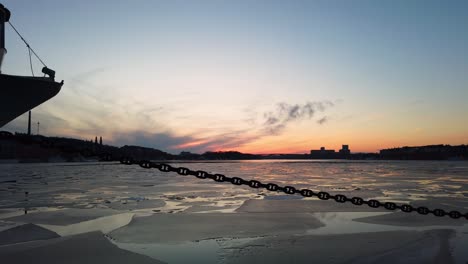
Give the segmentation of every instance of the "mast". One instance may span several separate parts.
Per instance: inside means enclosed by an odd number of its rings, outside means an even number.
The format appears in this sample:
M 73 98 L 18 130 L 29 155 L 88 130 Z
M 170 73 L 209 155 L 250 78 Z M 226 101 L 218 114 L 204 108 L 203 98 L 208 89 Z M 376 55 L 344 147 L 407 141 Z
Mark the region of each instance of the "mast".
M 10 17 L 10 11 L 1 4 L 0 5 L 0 74 L 1 72 L 1 68 L 4 56 L 6 53 L 7 52 L 5 48 L 5 22 L 8 22 Z

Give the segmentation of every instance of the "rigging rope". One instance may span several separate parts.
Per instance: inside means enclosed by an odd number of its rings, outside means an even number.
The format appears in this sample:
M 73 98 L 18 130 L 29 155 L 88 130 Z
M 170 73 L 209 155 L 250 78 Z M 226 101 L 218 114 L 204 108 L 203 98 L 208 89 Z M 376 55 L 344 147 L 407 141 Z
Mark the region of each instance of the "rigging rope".
M 33 77 L 35 76 L 34 74 L 31 55 L 31 50 L 28 46 L 29 58 L 31 72 Z
M 25 44 L 28 48 L 30 53 L 32 52 L 39 61 L 41 62 L 44 67 L 47 67 L 45 63 L 43 61 L 37 54 L 34 50 L 34 49 L 31 48 L 29 44 L 24 38 L 13 25 L 9 20 L 8 22 L 13 29 Z M 30 56 L 30 62 L 31 60 L 31 54 Z M 31 64 L 31 70 L 32 68 L 32 62 Z

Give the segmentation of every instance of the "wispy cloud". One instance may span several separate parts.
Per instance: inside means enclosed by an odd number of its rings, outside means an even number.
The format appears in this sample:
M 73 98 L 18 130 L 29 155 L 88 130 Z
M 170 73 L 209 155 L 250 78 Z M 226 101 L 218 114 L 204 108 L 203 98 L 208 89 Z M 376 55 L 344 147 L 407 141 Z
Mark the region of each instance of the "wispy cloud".
M 318 102 L 307 102 L 304 104 L 290 104 L 283 102 L 276 105 L 275 111 L 264 112 L 259 123 L 254 121 L 255 118 L 249 118 L 245 119 L 248 126 L 246 129 L 240 130 L 239 129 L 217 134 L 207 138 L 200 138 L 195 135 L 183 139 L 190 140 L 169 148 L 173 150 L 186 150 L 194 152 L 203 152 L 211 150 L 219 150 L 236 149 L 242 146 L 256 141 L 266 137 L 277 136 L 283 133 L 288 126 L 294 125 L 294 122 L 301 120 L 314 120 L 316 113 L 322 113 L 334 105 L 331 101 L 320 101 Z M 313 121 L 321 125 L 325 124 L 330 119 L 326 116 Z M 248 111 L 255 115 L 255 111 Z
M 317 112 L 323 112 L 334 105 L 331 101 L 320 101 L 318 102 L 308 102 L 304 104 L 290 104 L 283 102 L 277 104 L 275 111 L 266 112 L 263 114 L 264 120 L 263 124 L 263 128 L 266 133 L 271 134 L 277 135 L 283 132 L 287 126 L 298 120 L 310 120 L 314 118 Z M 325 116 L 317 121 L 318 124 L 323 124 L 328 120 Z
M 157 148 L 162 150 L 169 151 L 173 149 L 177 146 L 181 144 L 185 144 L 194 140 L 194 138 L 190 136 L 179 136 L 174 133 L 170 132 L 151 132 L 139 130 L 135 130 L 137 131 L 121 132 L 114 133 L 111 143 L 118 145 L 137 145 L 141 146 Z
M 326 116 L 323 117 L 317 120 L 317 123 L 321 125 L 326 123 L 327 121 L 328 123 L 328 117 Z
M 116 133 L 109 143 L 120 146 L 127 145 L 135 145 L 155 148 L 172 153 L 177 153 L 183 151 L 188 151 L 196 153 L 202 153 L 207 151 L 211 151 L 231 149 L 233 150 L 243 145 L 257 140 L 260 136 L 258 135 L 246 135 L 246 131 L 237 131 L 219 134 L 212 137 L 197 137 L 197 135 L 192 135 L 180 136 L 175 133 L 170 131 L 162 132 L 155 132 L 153 133 L 139 130 L 137 131 L 133 131 Z
M 241 146 L 255 141 L 261 138 L 262 135 L 251 133 L 251 131 L 246 130 L 244 131 L 237 131 L 219 134 L 213 137 L 208 138 L 204 138 L 200 144 L 194 145 L 187 148 L 189 151 L 198 152 L 212 151 L 221 150 L 235 150 Z M 176 150 L 181 148 L 176 146 Z

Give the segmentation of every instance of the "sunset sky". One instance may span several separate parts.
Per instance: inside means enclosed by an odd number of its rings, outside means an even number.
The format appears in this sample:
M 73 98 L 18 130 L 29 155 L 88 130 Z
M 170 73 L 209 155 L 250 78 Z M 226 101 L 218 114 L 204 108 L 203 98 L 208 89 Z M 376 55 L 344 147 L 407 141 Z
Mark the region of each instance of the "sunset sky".
M 234 150 L 252 153 L 305 153 L 322 146 L 338 150 L 342 144 L 349 144 L 352 152 L 375 152 L 383 148 L 411 145 L 444 144 L 468 144 L 468 1 L 211 1 L 146 0 L 126 1 L 0 0 L 12 13 L 11 21 L 48 65 L 57 72 L 57 79 L 66 81 L 62 91 L 54 98 L 33 110 L 33 125 L 40 121 L 40 134 L 88 139 L 103 136 L 104 143 L 116 145 L 138 145 L 158 148 L 175 154 L 181 151 Z M 1 72 L 8 74 L 31 75 L 27 49 L 7 24 L 6 33 L 8 53 Z M 26 113 L 0 130 L 25 132 L 27 127 Z M 39 73 L 42 66 L 35 60 L 34 72 Z

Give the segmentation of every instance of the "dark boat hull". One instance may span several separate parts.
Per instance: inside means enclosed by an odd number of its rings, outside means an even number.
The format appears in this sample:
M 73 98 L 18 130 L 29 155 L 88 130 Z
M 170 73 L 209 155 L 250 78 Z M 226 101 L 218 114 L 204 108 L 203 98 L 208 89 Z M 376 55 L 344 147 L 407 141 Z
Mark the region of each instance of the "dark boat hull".
M 58 83 L 47 77 L 33 77 L 17 76 L 0 74 L 0 127 L 2 127 L 19 116 L 43 103 L 58 94 L 64 82 Z

